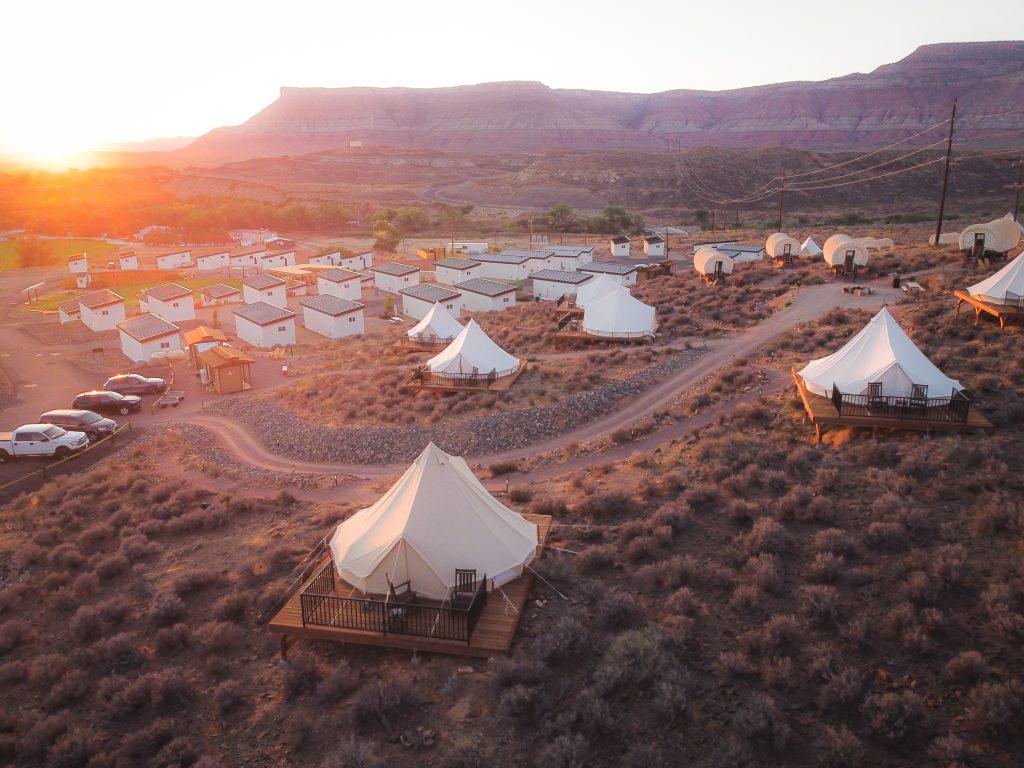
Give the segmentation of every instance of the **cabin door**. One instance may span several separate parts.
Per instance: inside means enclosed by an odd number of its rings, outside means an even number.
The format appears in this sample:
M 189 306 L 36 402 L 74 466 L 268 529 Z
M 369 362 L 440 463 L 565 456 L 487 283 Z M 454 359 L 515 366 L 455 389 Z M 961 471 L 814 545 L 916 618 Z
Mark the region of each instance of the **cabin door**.
M 845 255 L 844 268 L 844 272 L 847 274 L 854 274 L 855 270 L 855 265 L 854 261 L 855 257 L 855 250 L 848 250 Z
M 722 277 L 723 263 L 721 260 L 715 262 L 714 270 L 714 274 L 717 280 Z
M 983 258 L 985 251 L 985 232 L 976 232 L 974 235 L 974 242 L 972 254 L 973 258 L 978 259 Z

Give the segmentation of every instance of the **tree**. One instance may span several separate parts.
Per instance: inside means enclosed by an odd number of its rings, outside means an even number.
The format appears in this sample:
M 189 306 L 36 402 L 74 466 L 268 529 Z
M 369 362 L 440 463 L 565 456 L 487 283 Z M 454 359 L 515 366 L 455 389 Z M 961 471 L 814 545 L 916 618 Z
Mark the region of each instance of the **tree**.
M 384 317 L 391 317 L 395 315 L 395 305 L 394 298 L 388 293 L 383 300 Z
M 698 208 L 693 211 L 693 214 L 697 221 L 702 227 L 706 227 L 709 223 L 710 217 L 709 211 L 705 208 Z
M 548 212 L 547 217 L 552 228 L 556 231 L 564 232 L 573 229 L 577 223 L 577 219 L 573 208 L 567 204 L 563 203 L 555 204 Z
M 21 267 L 26 268 L 46 265 L 52 263 L 51 252 L 48 243 L 38 238 L 29 237 L 19 239 L 15 246 L 15 250 L 18 263 Z
M 377 224 L 374 234 L 375 236 L 374 249 L 390 252 L 395 251 L 401 239 L 401 234 L 396 226 L 390 222 L 382 221 Z

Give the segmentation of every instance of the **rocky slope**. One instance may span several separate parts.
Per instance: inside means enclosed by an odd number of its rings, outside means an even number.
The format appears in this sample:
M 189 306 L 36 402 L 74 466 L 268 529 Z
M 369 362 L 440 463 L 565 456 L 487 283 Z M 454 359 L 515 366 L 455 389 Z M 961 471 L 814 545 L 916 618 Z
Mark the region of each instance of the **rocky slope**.
M 450 151 L 482 153 L 532 151 L 552 147 L 580 150 L 623 149 L 657 151 L 709 144 L 736 148 L 773 144 L 810 149 L 859 149 L 905 138 L 947 117 L 952 100 L 959 97 L 964 136 L 1024 127 L 1019 95 L 1024 91 L 1024 41 L 925 45 L 899 62 L 882 66 L 869 74 L 854 74 L 821 82 L 797 82 L 717 92 L 682 90 L 648 94 L 552 89 L 537 82 L 509 82 L 436 89 L 377 88 L 282 88 L 280 98 L 242 125 L 215 129 L 175 155 L 179 162 L 211 163 L 253 157 L 306 153 L 346 146 L 351 142 L 410 145 Z M 984 120 L 987 131 L 979 131 L 978 115 L 998 115 Z M 997 141 L 1019 141 L 1020 136 L 1002 134 Z

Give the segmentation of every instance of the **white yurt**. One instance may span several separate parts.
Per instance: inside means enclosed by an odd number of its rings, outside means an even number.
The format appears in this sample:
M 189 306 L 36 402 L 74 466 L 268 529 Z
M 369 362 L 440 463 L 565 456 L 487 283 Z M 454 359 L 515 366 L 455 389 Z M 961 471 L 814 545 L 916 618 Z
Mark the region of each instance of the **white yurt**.
M 447 342 L 453 340 L 462 332 L 463 327 L 438 301 L 416 325 L 407 332 L 407 337 L 414 342 L 425 343 Z
M 621 289 L 628 291 L 627 287 L 623 286 L 614 278 L 607 274 L 600 274 L 580 286 L 577 290 L 575 302 L 576 306 L 585 308 L 589 303 L 597 301 Z
M 961 232 L 943 232 L 939 239 L 939 245 L 948 245 L 959 244 Z M 936 239 L 934 233 L 929 236 L 928 244 L 931 246 L 936 246 Z
M 1021 237 L 1021 231 L 1010 215 L 990 222 L 968 226 L 960 233 L 959 246 L 962 251 L 973 251 L 976 243 L 980 244 L 984 253 L 1003 255 L 1016 247 Z
M 1019 305 L 1021 298 L 1024 294 L 1024 253 L 1022 253 L 997 272 L 984 280 L 967 288 L 967 293 L 985 303 L 997 305 L 1010 304 Z
M 538 527 L 496 500 L 477 479 L 462 458 L 448 455 L 431 442 L 404 474 L 378 501 L 341 523 L 329 541 L 334 563 L 341 578 L 365 594 L 388 595 L 388 579 L 394 585 L 408 581 L 417 595 L 442 601 L 449 597 L 456 586 L 456 569 L 476 569 L 478 580 L 487 577 L 489 590 L 520 577 L 534 558 L 538 544 Z
M 594 336 L 612 338 L 635 338 L 654 335 L 655 327 L 655 308 L 638 300 L 622 287 L 616 291 L 608 294 L 602 298 L 587 305 L 581 325 L 582 330 L 586 333 Z
M 887 250 L 892 248 L 894 245 L 894 241 L 890 238 L 884 238 L 865 237 L 854 240 L 868 249 Z
M 718 273 L 725 275 L 732 273 L 734 266 L 734 261 L 730 256 L 715 248 L 706 246 L 698 249 L 694 255 L 694 266 L 697 272 L 706 277 L 711 277 Z
M 471 374 L 488 375 L 493 371 L 497 377 L 514 374 L 519 367 L 520 361 L 497 345 L 479 326 L 473 319 L 466 326 L 442 352 L 427 361 L 426 365 L 433 374 L 441 376 L 449 375 L 454 377 L 463 374 Z
M 831 396 L 833 385 L 843 394 L 868 394 L 869 384 L 881 382 L 883 396 L 911 396 L 913 385 L 927 385 L 927 396 L 935 398 L 948 397 L 963 389 L 959 382 L 944 375 L 919 349 L 896 322 L 887 309 L 883 308 L 869 323 L 838 351 L 826 357 L 811 362 L 798 372 L 808 390 L 824 397 Z
M 865 267 L 868 262 L 868 250 L 860 242 L 842 234 L 836 234 L 827 239 L 823 248 L 824 261 L 832 268 L 841 268 L 845 271 L 851 267 L 853 272 L 859 267 Z
M 766 254 L 769 259 L 782 259 L 786 257 L 788 245 L 789 256 L 795 257 L 801 253 L 801 243 L 794 238 L 784 233 L 778 232 L 768 235 L 765 248 Z
M 807 256 L 818 256 L 822 254 L 822 250 L 816 243 L 811 236 L 808 236 L 801 245 L 800 254 Z

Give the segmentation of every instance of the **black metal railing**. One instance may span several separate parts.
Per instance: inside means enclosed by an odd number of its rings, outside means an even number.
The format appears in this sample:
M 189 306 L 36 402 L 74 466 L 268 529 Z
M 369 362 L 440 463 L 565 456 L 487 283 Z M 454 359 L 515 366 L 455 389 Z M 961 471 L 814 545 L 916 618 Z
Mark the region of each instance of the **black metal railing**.
M 497 372 L 493 369 L 489 372 L 457 373 L 440 373 L 431 371 L 426 365 L 413 372 L 412 378 L 414 382 L 435 387 L 447 387 L 458 388 L 477 387 L 485 389 L 491 386 L 498 378 Z
M 840 416 L 882 418 L 907 421 L 927 421 L 949 423 L 966 423 L 971 405 L 970 396 L 964 391 L 958 391 L 950 397 L 940 398 L 897 396 L 862 394 L 858 395 L 840 392 L 834 384 L 831 395 L 831 400 Z
M 406 635 L 469 643 L 487 602 L 486 576 L 477 582 L 468 605 L 460 608 L 422 602 L 399 602 L 375 598 L 342 596 L 335 592 L 334 561 L 328 561 L 300 594 L 300 603 L 303 626 L 321 626 L 375 632 L 382 634 Z

